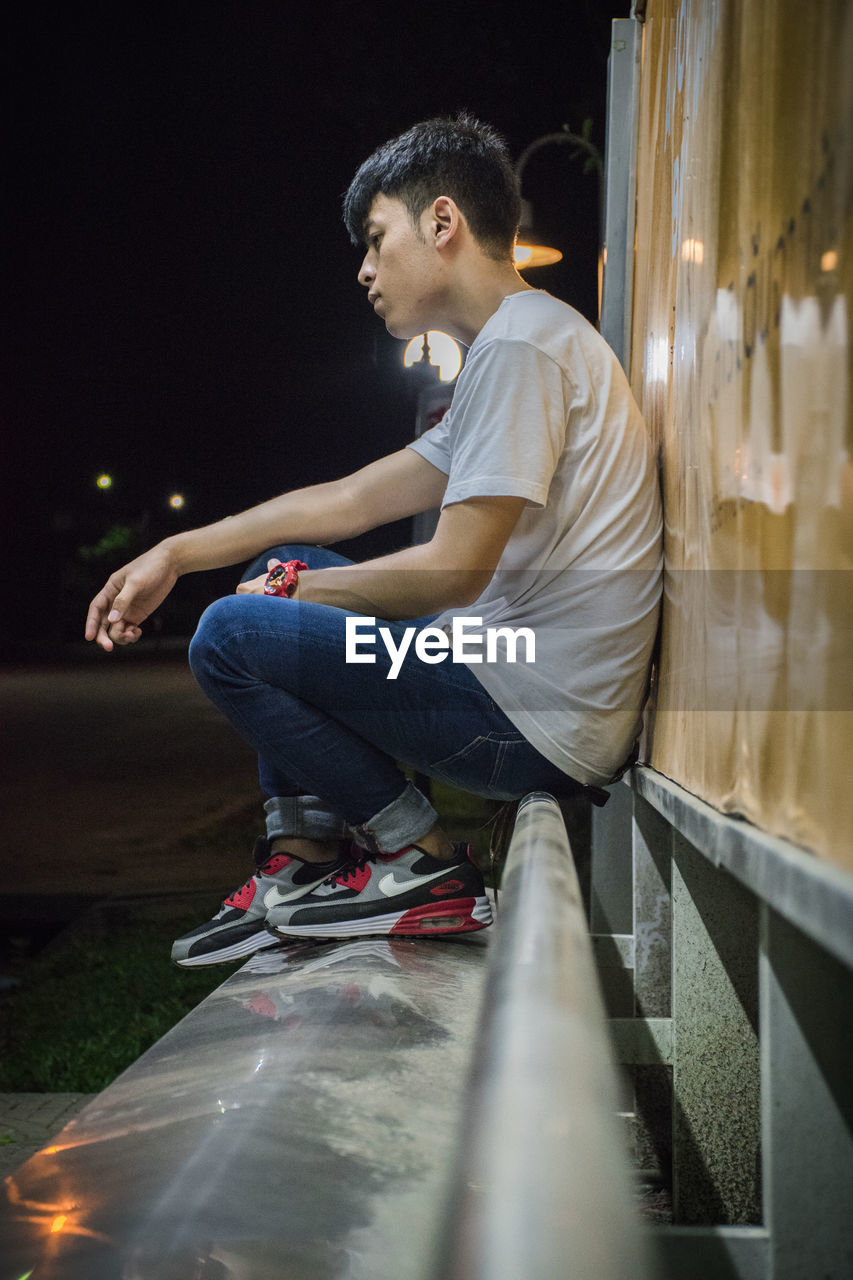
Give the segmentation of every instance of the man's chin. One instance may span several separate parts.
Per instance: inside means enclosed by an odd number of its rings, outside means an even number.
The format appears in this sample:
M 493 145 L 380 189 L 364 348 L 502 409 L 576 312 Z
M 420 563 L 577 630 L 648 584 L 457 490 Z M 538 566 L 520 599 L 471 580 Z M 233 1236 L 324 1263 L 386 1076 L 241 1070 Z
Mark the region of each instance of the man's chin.
M 411 324 L 395 323 L 387 317 L 385 319 L 386 329 L 390 336 L 403 341 L 409 341 L 414 338 L 423 334 L 426 330 L 422 327 L 416 327 Z
M 397 339 L 407 341 L 424 332 L 423 328 L 418 326 L 418 319 L 397 316 L 396 318 L 387 311 L 379 313 L 389 335 Z

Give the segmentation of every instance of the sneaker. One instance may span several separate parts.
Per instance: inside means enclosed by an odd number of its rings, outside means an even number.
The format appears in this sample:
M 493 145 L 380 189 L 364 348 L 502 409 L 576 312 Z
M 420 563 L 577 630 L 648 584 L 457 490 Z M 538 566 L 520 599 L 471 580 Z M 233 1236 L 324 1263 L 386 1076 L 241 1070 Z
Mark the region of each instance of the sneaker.
M 210 921 L 195 928 L 174 942 L 171 955 L 172 961 L 183 967 L 208 966 L 237 959 L 274 944 L 264 925 L 271 907 L 305 896 L 348 863 L 344 857 L 322 864 L 309 863 L 292 854 L 270 852 L 269 838 L 262 836 L 256 842 L 254 852 L 256 871 L 244 885 L 225 899 L 219 911 Z
M 266 929 L 282 937 L 347 937 L 357 935 L 433 935 L 480 929 L 492 923 L 492 914 L 481 874 L 471 860 L 469 846 L 456 843 L 454 857 L 450 862 L 436 859 L 414 844 L 392 854 L 365 855 L 328 877 L 324 883 L 297 902 L 272 907 L 267 916 Z

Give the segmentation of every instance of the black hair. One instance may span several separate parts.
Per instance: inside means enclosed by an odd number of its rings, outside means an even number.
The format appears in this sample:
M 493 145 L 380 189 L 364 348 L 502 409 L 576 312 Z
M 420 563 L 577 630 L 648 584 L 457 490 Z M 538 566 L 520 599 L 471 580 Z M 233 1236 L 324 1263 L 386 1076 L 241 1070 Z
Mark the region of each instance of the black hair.
M 499 259 L 511 256 L 520 217 L 520 186 L 505 143 L 496 130 L 463 112 L 454 117 L 440 117 L 417 123 L 400 136 L 382 145 L 360 166 L 344 197 L 343 219 L 354 245 L 363 240 L 365 223 L 374 200 L 378 194 L 402 200 L 415 224 L 429 204 L 441 194 L 454 200 L 465 217 L 475 238 L 489 255 Z

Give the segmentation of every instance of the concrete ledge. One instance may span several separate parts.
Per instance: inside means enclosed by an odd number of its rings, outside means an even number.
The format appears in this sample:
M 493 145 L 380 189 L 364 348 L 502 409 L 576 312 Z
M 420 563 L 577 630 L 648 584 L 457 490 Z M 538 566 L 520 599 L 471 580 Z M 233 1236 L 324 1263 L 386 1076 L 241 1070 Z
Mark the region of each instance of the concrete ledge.
M 281 1280 L 282 1274 L 325 1280 L 343 1274 L 365 1280 L 404 1280 L 418 1275 L 433 1238 L 448 1164 L 458 1135 L 464 1083 L 485 971 L 487 931 L 450 940 L 369 939 L 259 952 L 87 1106 L 43 1149 L 5 1180 L 0 1195 L 0 1237 L 10 1278 L 46 1267 L 64 1280 L 114 1280 L 117 1275 L 195 1274 L 201 1262 L 260 1280 Z
M 614 1061 L 623 1065 L 671 1065 L 673 1058 L 672 1037 L 672 1019 L 612 1018 L 606 1023 L 612 1040 Z

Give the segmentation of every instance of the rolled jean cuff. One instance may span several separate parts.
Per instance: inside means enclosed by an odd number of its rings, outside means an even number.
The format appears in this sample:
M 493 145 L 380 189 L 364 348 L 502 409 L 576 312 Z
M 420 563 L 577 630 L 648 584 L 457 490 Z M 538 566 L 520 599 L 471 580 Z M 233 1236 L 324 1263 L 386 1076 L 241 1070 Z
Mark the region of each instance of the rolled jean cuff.
M 350 827 L 350 834 L 357 844 L 373 853 L 391 853 L 415 842 L 429 831 L 438 820 L 438 814 L 428 800 L 412 783 L 408 783 L 401 795 L 363 824 Z
M 290 797 L 273 797 L 265 802 L 267 836 L 271 839 L 290 836 L 318 840 L 332 840 L 345 838 L 348 830 L 344 820 L 319 797 L 310 795 L 299 795 Z

